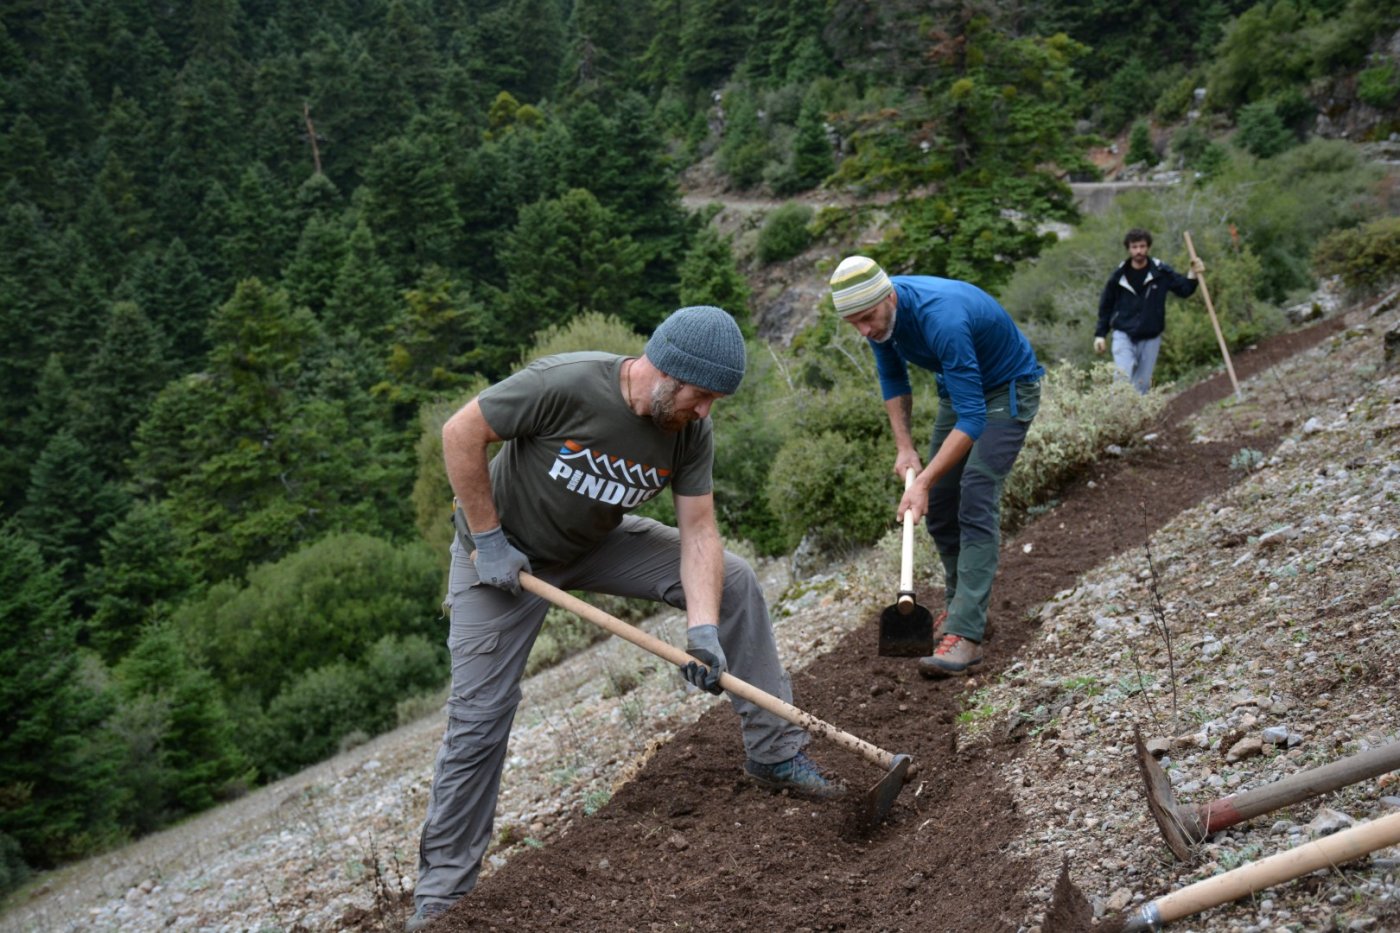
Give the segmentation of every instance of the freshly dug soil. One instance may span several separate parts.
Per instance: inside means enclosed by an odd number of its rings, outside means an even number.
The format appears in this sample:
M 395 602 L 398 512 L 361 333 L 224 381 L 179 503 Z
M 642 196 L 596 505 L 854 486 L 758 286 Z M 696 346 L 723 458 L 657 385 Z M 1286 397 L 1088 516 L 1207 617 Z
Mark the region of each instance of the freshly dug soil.
M 513 857 L 432 928 L 439 931 L 826 930 L 895 931 L 1016 930 L 1036 908 L 1026 883 L 1036 872 L 1004 853 L 1023 825 L 1000 773 L 1021 748 L 1013 741 L 959 750 L 957 718 L 975 679 L 923 680 L 912 660 L 881 658 L 876 653 L 878 607 L 870 607 L 870 621 L 793 679 L 797 706 L 887 750 L 912 755 L 919 769 L 882 826 L 866 832 L 851 817 L 853 804 L 808 802 L 771 795 L 742 778 L 743 752 L 735 713 L 723 703 L 657 751 L 606 805 L 553 844 Z M 1117 552 L 1136 547 L 1177 513 L 1223 490 L 1238 478 L 1229 459 L 1244 446 L 1271 451 L 1278 433 L 1194 443 L 1179 424 L 1184 417 L 1232 392 L 1223 372 L 1186 390 L 1171 402 L 1151 444 L 1095 465 L 1060 494 L 1060 505 L 1006 539 L 990 617 L 996 628 L 977 678 L 992 676 L 1013 663 L 1030 638 L 1033 609 Z M 1341 319 L 1271 339 L 1233 360 L 1242 379 L 1340 330 Z M 857 797 L 882 776 L 878 768 L 827 742 L 809 749 L 815 759 L 844 778 Z M 1087 906 L 1064 873 L 1046 927 L 1072 930 L 1089 924 Z M 938 611 L 942 593 L 920 592 L 919 602 Z

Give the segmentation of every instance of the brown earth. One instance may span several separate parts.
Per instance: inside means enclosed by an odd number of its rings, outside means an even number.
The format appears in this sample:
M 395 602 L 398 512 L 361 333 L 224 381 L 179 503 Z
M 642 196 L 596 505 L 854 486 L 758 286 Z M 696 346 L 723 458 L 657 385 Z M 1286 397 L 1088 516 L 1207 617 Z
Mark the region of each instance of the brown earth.
M 922 680 L 911 661 L 876 656 L 876 610 L 869 621 L 793 679 L 798 706 L 889 751 L 911 754 L 920 768 L 885 823 L 870 833 L 857 829 L 848 803 L 812 803 L 771 795 L 746 783 L 741 776 L 743 753 L 734 712 L 721 704 L 659 749 L 607 804 L 552 843 L 512 858 L 433 927 L 440 931 L 823 930 L 900 931 L 1015 930 L 1034 909 L 1027 883 L 1035 872 L 1005 852 L 1024 826 L 1000 773 L 1021 751 L 1014 739 L 959 750 L 957 719 L 971 680 Z M 998 631 L 978 676 L 994 675 L 1012 664 L 1030 638 L 1033 609 L 1108 557 L 1142 544 L 1148 535 L 1181 511 L 1228 487 L 1238 476 L 1228 461 L 1243 445 L 1270 451 L 1279 432 L 1194 444 L 1180 424 L 1192 412 L 1232 391 L 1223 372 L 1177 395 L 1162 417 L 1155 444 L 1094 466 L 1061 493 L 1059 505 L 1005 540 L 991 617 Z M 1340 318 L 1263 342 L 1234 360 L 1239 378 L 1254 374 L 1340 330 Z M 812 754 L 859 792 L 882 776 L 878 768 L 834 746 L 818 743 Z M 1087 926 L 1087 908 L 1065 873 L 1043 928 L 1064 930 Z M 922 592 L 921 604 L 939 606 L 941 594 Z

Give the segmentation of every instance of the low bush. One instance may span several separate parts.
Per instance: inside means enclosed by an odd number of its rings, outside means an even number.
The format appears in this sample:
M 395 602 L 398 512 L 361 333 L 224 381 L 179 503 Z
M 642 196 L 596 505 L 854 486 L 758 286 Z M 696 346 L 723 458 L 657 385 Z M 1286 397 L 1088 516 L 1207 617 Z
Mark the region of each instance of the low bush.
M 757 244 L 757 255 L 760 262 L 766 264 L 787 260 L 801 254 L 811 242 L 811 233 L 808 226 L 813 216 L 813 209 L 806 204 L 789 203 L 777 208 L 767 217 L 759 234 Z
M 1113 364 L 1104 362 L 1082 369 L 1066 363 L 1051 367 L 1044 378 L 1041 406 L 1019 457 L 1004 487 L 1003 524 L 1019 522 L 1027 510 L 1099 458 L 1108 444 L 1125 444 L 1141 433 L 1157 417 L 1167 401 L 1164 395 L 1155 391 L 1141 397 L 1118 373 Z
M 1242 107 L 1237 116 L 1238 133 L 1234 139 L 1240 147 L 1259 158 L 1269 158 L 1285 151 L 1297 142 L 1294 135 L 1289 131 L 1272 102 L 1258 101 Z
M 1385 217 L 1360 226 L 1334 232 L 1319 242 L 1313 254 L 1314 266 L 1319 273 L 1325 275 L 1339 275 L 1349 288 L 1357 290 L 1376 290 L 1400 279 L 1400 217 Z
M 1400 70 L 1390 61 L 1379 59 L 1376 63 L 1361 71 L 1357 76 L 1357 96 L 1365 103 L 1375 108 L 1384 110 L 1394 105 L 1400 96 Z

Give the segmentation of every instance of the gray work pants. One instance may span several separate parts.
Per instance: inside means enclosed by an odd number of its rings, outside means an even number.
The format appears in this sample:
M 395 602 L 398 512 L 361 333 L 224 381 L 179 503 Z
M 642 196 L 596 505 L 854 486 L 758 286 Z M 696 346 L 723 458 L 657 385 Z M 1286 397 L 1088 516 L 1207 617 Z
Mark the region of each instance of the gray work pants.
M 1143 340 L 1135 340 L 1126 333 L 1118 330 L 1112 330 L 1112 353 L 1116 366 L 1139 393 L 1145 395 L 1150 390 L 1152 377 L 1162 340 L 1161 335 Z
M 1014 413 L 1010 386 L 999 387 L 986 395 L 987 423 L 967 456 L 937 481 L 931 490 L 925 524 L 933 539 L 945 570 L 947 619 L 943 631 L 979 642 L 983 639 L 992 586 L 999 561 L 1000 527 L 1000 501 L 1003 486 L 1023 446 L 1028 429 L 1039 409 L 1040 388 L 1037 382 L 1016 383 Z M 948 400 L 940 400 L 929 456 L 931 461 L 956 424 L 957 416 Z
M 466 548 L 454 539 L 448 593 L 444 605 L 449 612 L 452 683 L 445 734 L 436 759 L 433 783 L 421 837 L 415 899 L 417 906 L 452 903 L 473 889 L 490 839 L 511 724 L 521 696 L 520 683 L 530 651 L 550 603 L 525 591 L 518 597 L 481 583 Z M 648 519 L 629 516 L 592 551 L 570 564 L 541 570 L 535 575 L 559 588 L 651 599 L 684 609 L 685 599 L 680 580 L 680 543 L 678 530 Z M 726 552 L 718 634 L 732 674 L 790 703 L 791 683 L 779 660 L 764 597 L 752 568 L 740 558 Z M 810 741 L 803 730 L 748 702 L 730 696 L 741 721 L 744 746 L 750 759 L 769 764 L 790 759 Z

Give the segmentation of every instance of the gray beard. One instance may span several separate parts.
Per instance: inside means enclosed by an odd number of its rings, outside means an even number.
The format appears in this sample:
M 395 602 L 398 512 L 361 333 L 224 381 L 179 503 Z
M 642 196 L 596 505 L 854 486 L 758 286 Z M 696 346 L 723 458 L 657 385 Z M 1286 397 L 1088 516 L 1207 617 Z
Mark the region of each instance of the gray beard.
M 650 401 L 650 418 L 656 427 L 666 433 L 676 433 L 683 429 L 689 422 L 696 419 L 689 415 L 683 416 L 676 413 L 675 399 L 681 384 L 670 377 L 664 377 L 653 389 Z

